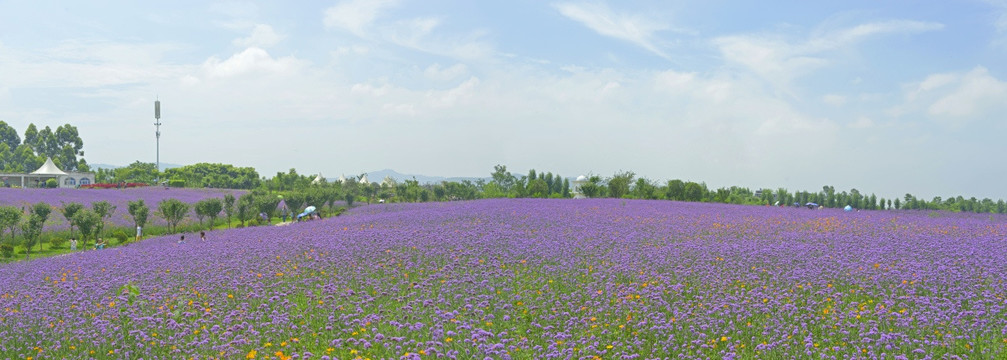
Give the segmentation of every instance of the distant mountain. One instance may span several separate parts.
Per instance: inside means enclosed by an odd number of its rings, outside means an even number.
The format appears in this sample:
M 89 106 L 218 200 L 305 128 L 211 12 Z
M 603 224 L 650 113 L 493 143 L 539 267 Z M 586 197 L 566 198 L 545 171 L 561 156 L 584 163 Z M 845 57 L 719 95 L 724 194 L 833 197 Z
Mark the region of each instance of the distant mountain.
M 105 164 L 97 163 L 99 164 L 87 164 L 92 169 L 114 169 L 124 167 L 124 166 Z M 160 165 L 162 169 L 174 168 L 178 168 L 184 166 L 184 165 L 173 164 L 169 163 L 161 163 Z
M 468 180 L 474 182 L 480 179 L 488 181 L 491 178 L 465 177 L 451 177 L 433 176 L 410 174 L 403 174 L 390 169 L 383 169 L 385 170 L 374 171 L 366 173 L 367 177 L 369 181 L 379 183 L 387 177 L 390 177 L 400 184 L 406 180 L 416 180 L 421 184 L 440 183 L 443 181 L 456 182 L 460 182 L 464 180 Z M 334 178 L 326 178 L 327 181 L 332 182 L 338 181 L 338 177 Z M 346 178 L 359 175 L 358 174 L 343 174 Z

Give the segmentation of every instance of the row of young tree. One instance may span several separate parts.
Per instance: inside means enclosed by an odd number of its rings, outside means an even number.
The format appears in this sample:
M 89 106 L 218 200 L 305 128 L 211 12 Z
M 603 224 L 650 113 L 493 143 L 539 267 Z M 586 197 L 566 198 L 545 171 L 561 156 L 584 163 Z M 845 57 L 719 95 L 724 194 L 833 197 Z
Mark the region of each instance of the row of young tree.
M 78 171 L 83 172 L 89 171 L 89 167 L 84 159 L 83 142 L 76 127 L 69 124 L 61 125 L 54 130 L 47 126 L 40 130 L 34 124 L 30 124 L 25 131 L 23 141 L 16 130 L 5 122 L 0 120 L 0 172 L 22 173 L 34 171 L 43 164 L 48 157 L 61 169 L 70 172 Z

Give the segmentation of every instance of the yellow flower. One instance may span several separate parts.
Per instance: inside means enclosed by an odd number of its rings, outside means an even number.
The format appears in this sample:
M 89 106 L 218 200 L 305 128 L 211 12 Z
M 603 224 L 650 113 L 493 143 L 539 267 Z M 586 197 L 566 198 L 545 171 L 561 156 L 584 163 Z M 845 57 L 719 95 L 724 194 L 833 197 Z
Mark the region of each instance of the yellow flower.
M 727 340 L 726 336 L 722 336 L 720 340 L 720 341 L 724 342 L 727 341 Z
M 613 347 L 613 345 L 608 345 L 607 344 L 606 349 L 612 349 Z
M 246 355 L 246 359 L 254 359 L 257 353 L 257 351 L 253 349 Z
M 450 337 L 449 337 L 445 339 L 445 342 L 451 342 L 454 340 Z

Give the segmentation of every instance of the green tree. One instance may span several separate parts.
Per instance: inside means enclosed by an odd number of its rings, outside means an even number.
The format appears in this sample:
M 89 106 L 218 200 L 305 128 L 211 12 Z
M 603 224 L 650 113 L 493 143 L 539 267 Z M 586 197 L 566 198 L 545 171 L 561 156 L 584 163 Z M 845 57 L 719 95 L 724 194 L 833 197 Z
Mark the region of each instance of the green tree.
M 494 166 L 494 172 L 490 174 L 492 178 L 491 183 L 495 184 L 501 189 L 503 193 L 509 193 L 513 190 L 516 180 L 515 176 L 508 171 L 505 165 L 498 165 L 500 164 Z
M 98 201 L 93 203 L 92 204 L 92 208 L 99 216 L 101 220 L 97 228 L 97 234 L 100 235 L 104 229 L 105 223 L 105 219 L 111 217 L 115 211 L 117 207 L 106 201 Z
M 705 192 L 703 188 L 700 184 L 691 181 L 684 184 L 684 200 L 688 201 L 697 202 L 702 201 L 705 195 Z
M 607 180 L 608 186 L 608 193 L 611 198 L 621 198 L 624 196 L 629 194 L 631 184 L 635 175 L 632 171 L 628 171 L 617 173 Z
M 73 230 L 75 225 L 72 220 L 75 214 L 83 208 L 82 204 L 73 202 L 68 204 L 62 203 L 62 207 L 61 212 L 66 220 L 70 225 L 70 235 L 73 236 Z
M 530 197 L 539 198 L 547 198 L 549 195 L 549 188 L 547 183 L 543 178 L 538 178 L 530 181 L 526 191 Z
M 299 213 L 303 209 L 305 201 L 305 197 L 303 193 L 299 192 L 290 192 L 285 195 L 284 200 L 292 217 Z
M 142 229 L 145 225 L 149 215 L 149 207 L 145 203 L 143 199 L 139 199 L 137 200 L 128 202 L 128 211 L 134 221 L 134 227 Z
M 640 199 L 649 199 L 653 200 L 658 198 L 658 194 L 657 187 L 645 178 L 638 178 L 631 191 L 633 197 Z
M 16 130 L 5 122 L 0 120 L 0 143 L 6 144 L 8 146 L 8 150 L 12 149 L 16 149 L 21 143 L 21 139 Z
M 254 198 L 255 209 L 256 208 L 260 214 L 262 213 L 266 214 L 266 223 L 269 224 L 271 223 L 271 219 L 275 214 L 277 210 L 279 199 L 271 195 L 266 194 L 262 195 L 256 196 Z M 320 207 L 321 203 L 317 206 Z
M 23 214 L 21 210 L 14 206 L 0 206 L 0 238 L 2 238 L 2 232 L 5 228 L 10 231 L 12 241 L 15 230 L 20 222 Z
M 210 221 L 208 225 L 208 229 L 212 229 L 216 217 L 218 216 L 222 209 L 223 205 L 221 200 L 217 198 L 209 198 L 198 201 L 195 205 L 195 209 L 196 215 L 201 225 L 204 218 L 209 218 Z
M 666 198 L 670 200 L 674 200 L 681 201 L 685 200 L 685 183 L 680 180 L 676 179 L 668 181 L 666 194 Z
M 174 233 L 177 226 L 186 216 L 188 213 L 190 205 L 179 200 L 171 198 L 160 201 L 158 205 L 158 215 L 162 217 L 168 223 L 169 229 L 169 233 Z
M 39 221 L 38 225 L 38 231 L 41 233 L 45 223 L 48 219 L 52 211 L 51 207 L 48 203 L 40 202 L 32 205 L 31 215 L 34 216 L 36 221 Z M 40 247 L 39 251 L 41 251 L 41 243 L 39 243 Z
M 87 238 L 96 238 L 100 229 L 99 227 L 103 219 L 97 213 L 92 210 L 84 208 L 75 213 L 72 221 L 75 226 L 77 226 L 81 233 L 81 248 L 85 248 L 87 243 Z
M 36 243 L 40 243 L 38 240 L 42 232 L 43 224 L 45 220 L 39 215 L 33 212 L 21 225 L 22 236 L 24 240 L 24 245 L 26 249 L 26 259 L 30 258 L 30 250 Z M 41 251 L 41 243 L 40 247 L 39 251 Z
M 237 216 L 243 227 L 246 222 L 252 218 L 255 207 L 254 195 L 250 193 L 246 193 L 240 197 L 237 201 Z
M 207 199 L 206 209 L 206 213 L 209 218 L 210 222 L 210 228 L 212 228 L 215 223 L 215 220 L 219 215 L 223 209 L 223 202 L 218 198 Z
M 232 194 L 225 194 L 223 204 L 223 210 L 227 218 L 228 228 L 230 228 L 230 222 L 233 215 L 235 211 L 235 196 Z
M 602 184 L 602 181 L 600 177 L 595 175 L 593 175 L 588 178 L 586 182 L 580 186 L 580 191 L 584 196 L 589 198 L 604 197 L 604 192 L 605 188 Z

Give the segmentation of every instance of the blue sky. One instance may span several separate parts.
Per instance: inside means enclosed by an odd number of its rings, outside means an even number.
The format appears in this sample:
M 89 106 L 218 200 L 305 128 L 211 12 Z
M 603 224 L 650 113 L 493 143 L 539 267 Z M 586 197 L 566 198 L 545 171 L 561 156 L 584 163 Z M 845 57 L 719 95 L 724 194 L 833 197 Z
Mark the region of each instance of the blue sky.
M 856 1 L 834 2 L 638 1 L 344 1 L 264 2 L 0 1 L 0 118 L 21 131 L 28 125 L 76 124 L 84 140 L 88 162 L 126 165 L 137 160 L 154 162 L 152 101 L 162 100 L 161 162 L 173 163 L 217 162 L 254 167 L 266 176 L 290 169 L 333 177 L 389 168 L 406 173 L 448 176 L 487 176 L 498 163 L 520 173 L 532 168 L 572 176 L 591 173 L 607 176 L 624 169 L 655 181 L 678 179 L 704 181 L 711 187 L 735 185 L 815 190 L 826 184 L 891 197 L 909 192 L 924 197 L 956 195 L 1007 198 L 1003 163 L 1007 85 L 1007 1 Z

